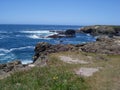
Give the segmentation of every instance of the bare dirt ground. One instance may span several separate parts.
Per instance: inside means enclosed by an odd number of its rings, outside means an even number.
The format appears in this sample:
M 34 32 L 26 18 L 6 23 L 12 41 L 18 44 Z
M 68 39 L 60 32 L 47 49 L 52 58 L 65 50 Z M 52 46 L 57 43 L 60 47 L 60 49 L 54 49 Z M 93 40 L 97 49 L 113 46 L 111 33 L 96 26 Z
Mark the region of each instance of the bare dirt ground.
M 64 62 L 71 64 L 88 64 L 89 62 L 82 60 L 76 59 L 66 56 L 58 56 L 60 57 L 60 61 L 61 60 Z
M 79 75 L 88 77 L 93 75 L 95 72 L 99 71 L 99 68 L 89 68 L 84 67 L 80 68 L 80 69 L 75 71 L 76 74 Z
M 78 70 L 75 70 L 75 74 L 87 77 L 94 75 L 92 74 L 94 73 L 100 70 L 99 69 L 98 67 L 96 68 L 89 68 L 83 67 Z M 78 58 L 74 58 L 67 56 L 59 56 L 60 60 L 61 60 L 66 63 L 73 64 L 90 64 L 90 62 L 83 60 L 79 60 Z

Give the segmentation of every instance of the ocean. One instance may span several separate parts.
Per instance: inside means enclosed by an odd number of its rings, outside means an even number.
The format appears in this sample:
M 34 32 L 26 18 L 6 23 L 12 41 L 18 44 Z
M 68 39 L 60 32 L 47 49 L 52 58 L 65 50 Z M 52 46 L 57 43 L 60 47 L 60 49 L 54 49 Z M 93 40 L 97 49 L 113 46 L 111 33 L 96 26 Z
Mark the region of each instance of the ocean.
M 55 34 L 55 32 L 50 32 L 50 30 L 60 30 L 75 29 L 75 30 L 80 28 L 84 26 L 80 26 L 64 25 L 0 25 L 0 63 L 6 63 L 15 60 L 19 60 L 24 64 L 31 63 L 33 61 L 32 58 L 34 54 L 34 50 L 35 46 L 38 42 L 47 42 L 53 44 L 58 44 L 60 40 L 64 41 L 61 43 L 66 44 L 78 44 L 82 43 L 91 42 L 95 41 L 95 38 L 92 36 L 88 34 L 84 34 L 80 33 L 81 34 L 76 34 L 76 37 L 70 38 L 62 38 L 58 39 L 46 38 L 47 36 Z

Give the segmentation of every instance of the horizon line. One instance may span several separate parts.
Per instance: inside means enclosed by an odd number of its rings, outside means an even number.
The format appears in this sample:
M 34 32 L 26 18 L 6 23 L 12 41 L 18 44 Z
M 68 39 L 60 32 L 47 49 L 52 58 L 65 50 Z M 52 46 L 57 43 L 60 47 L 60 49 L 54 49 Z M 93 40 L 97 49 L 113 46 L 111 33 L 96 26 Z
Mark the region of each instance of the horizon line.
M 84 25 L 80 24 L 82 25 L 72 24 L 25 24 L 27 23 L 23 24 L 17 24 L 19 23 L 15 24 L 11 23 L 12 24 L 6 24 L 8 23 L 4 24 L 6 23 L 2 24 L 0 22 L 0 25 L 49 25 L 47 26 L 51 25 L 55 26 L 53 25 L 60 26 L 92 26 L 97 25 L 95 26 L 100 25 L 112 26 L 112 25 L 116 26 L 120 26 L 120 24 L 88 24 Z

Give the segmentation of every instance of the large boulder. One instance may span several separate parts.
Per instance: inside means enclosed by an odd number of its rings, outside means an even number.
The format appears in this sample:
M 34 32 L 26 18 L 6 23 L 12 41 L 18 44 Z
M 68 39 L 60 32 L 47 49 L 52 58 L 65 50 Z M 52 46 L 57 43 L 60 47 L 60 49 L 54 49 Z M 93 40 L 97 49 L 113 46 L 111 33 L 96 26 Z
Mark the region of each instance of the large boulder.
M 76 34 L 75 30 L 69 29 L 65 31 L 65 35 L 68 37 L 71 37 L 75 36 L 75 32 Z

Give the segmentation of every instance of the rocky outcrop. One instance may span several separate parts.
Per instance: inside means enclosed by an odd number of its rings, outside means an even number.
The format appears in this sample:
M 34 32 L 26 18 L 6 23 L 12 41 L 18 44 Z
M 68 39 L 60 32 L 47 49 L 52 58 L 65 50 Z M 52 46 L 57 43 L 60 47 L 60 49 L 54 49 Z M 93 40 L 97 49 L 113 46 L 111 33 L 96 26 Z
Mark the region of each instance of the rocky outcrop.
M 65 45 L 61 44 L 53 45 L 46 42 L 41 42 L 37 44 L 35 48 L 34 62 L 39 58 L 45 58 L 45 56 L 51 53 L 61 52 L 66 51 L 70 51 L 68 50 L 73 51 L 77 50 L 78 47 L 76 47 L 73 45 Z
M 81 51 L 88 52 L 105 54 L 109 54 L 120 55 L 120 38 L 118 37 L 110 38 L 107 36 L 102 36 L 98 38 L 96 42 L 93 42 L 84 44 L 70 45 L 71 44 L 67 45 L 60 44 L 54 45 L 50 44 L 46 42 L 41 42 L 36 45 L 35 49 L 34 62 L 38 59 L 38 58 L 42 60 L 43 58 L 44 60 L 46 56 L 51 53 L 61 52 L 68 51 Z
M 120 27 L 114 26 L 110 26 L 100 25 L 97 25 L 93 26 L 88 26 L 84 27 L 77 31 L 78 32 L 88 33 L 95 36 L 102 35 L 107 35 L 111 37 L 114 36 L 120 36 Z
M 81 46 L 82 51 L 87 52 L 98 53 L 105 54 L 109 54 L 120 55 L 120 38 L 109 38 L 106 36 L 98 38 L 96 42 L 89 43 L 85 45 L 82 47 Z
M 13 61 L 5 64 L 0 64 L 0 79 L 2 79 L 6 77 L 10 76 L 10 74 L 15 72 L 19 70 L 22 70 L 25 66 L 26 65 L 22 65 L 21 61 L 15 60 L 17 61 Z

